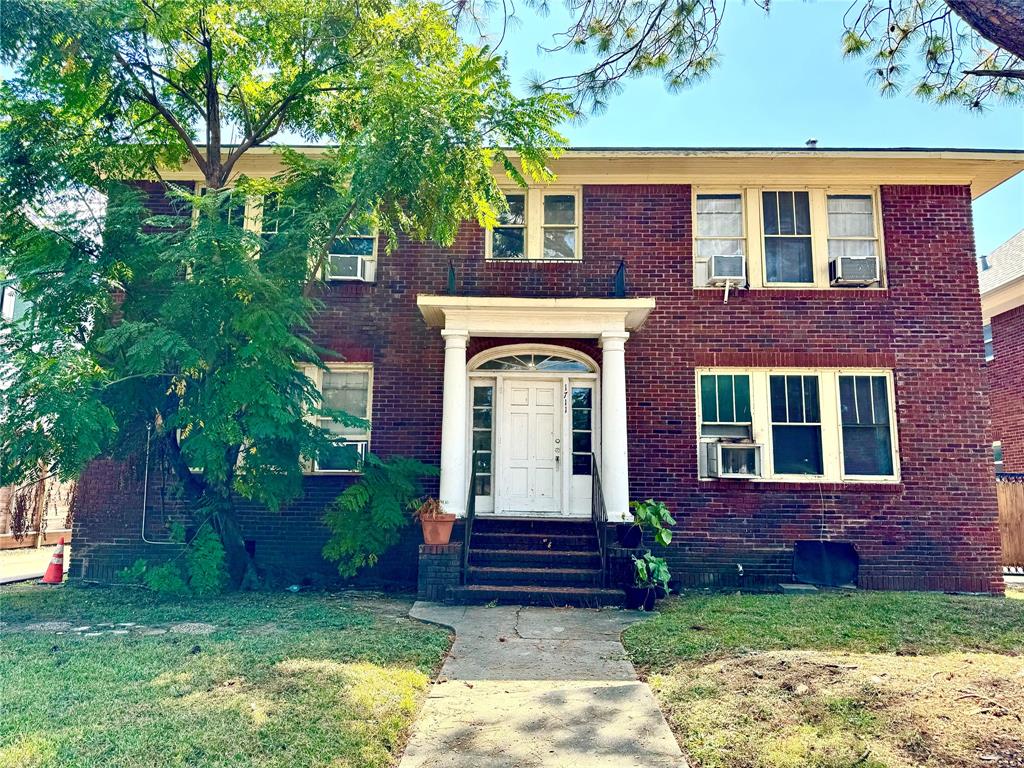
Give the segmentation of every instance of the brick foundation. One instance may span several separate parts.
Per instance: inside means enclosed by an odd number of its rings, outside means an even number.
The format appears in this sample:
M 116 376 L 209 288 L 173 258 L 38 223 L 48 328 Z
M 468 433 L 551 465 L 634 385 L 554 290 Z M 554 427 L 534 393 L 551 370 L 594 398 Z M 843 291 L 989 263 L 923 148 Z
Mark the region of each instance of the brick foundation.
M 462 557 L 463 546 L 461 542 L 442 545 L 434 545 L 420 544 L 419 549 L 417 592 L 418 599 L 436 602 L 444 602 L 448 589 L 459 585 L 461 579 Z

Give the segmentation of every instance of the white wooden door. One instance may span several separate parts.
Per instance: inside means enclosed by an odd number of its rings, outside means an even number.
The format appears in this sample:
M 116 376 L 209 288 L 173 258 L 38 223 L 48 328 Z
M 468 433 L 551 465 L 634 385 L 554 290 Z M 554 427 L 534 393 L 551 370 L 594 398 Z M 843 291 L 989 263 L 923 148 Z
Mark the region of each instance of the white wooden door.
M 541 381 L 509 378 L 504 383 L 498 473 L 500 511 L 508 513 L 529 512 L 559 512 L 562 508 L 562 385 L 561 381 Z

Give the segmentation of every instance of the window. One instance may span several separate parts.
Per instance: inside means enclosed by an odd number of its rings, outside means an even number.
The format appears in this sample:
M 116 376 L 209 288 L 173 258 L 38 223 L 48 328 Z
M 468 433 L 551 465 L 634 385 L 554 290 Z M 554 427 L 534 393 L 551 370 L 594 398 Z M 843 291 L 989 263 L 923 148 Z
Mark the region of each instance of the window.
M 840 413 L 841 417 L 843 466 L 844 474 L 856 476 L 891 476 L 893 472 L 893 457 L 888 385 L 888 379 L 884 376 L 848 376 L 840 375 L 839 380 Z
M 316 370 L 324 408 L 343 412 L 358 419 L 369 420 L 371 411 L 372 367 L 367 365 L 331 365 L 328 371 Z M 324 416 L 320 418 L 320 425 L 335 436 L 336 448 L 319 457 L 315 467 L 316 471 L 339 472 L 358 472 L 360 464 L 368 449 L 370 437 L 368 424 L 352 425 Z
M 293 211 L 291 207 L 281 205 L 280 195 L 276 193 L 269 193 L 263 197 L 260 213 L 260 223 L 259 230 L 262 237 L 268 240 L 281 233 Z
M 805 191 L 764 191 L 762 195 L 762 213 L 764 229 L 764 245 L 766 282 L 789 284 L 805 283 L 810 284 L 814 282 L 814 276 L 809 193 Z
M 893 378 L 892 371 L 873 369 L 792 369 L 742 368 L 734 369 L 701 369 L 696 372 L 698 451 L 699 474 L 702 479 L 727 478 L 844 483 L 898 483 L 900 475 Z
M 374 282 L 376 267 L 377 236 L 369 227 L 358 229 L 356 234 L 335 239 L 330 246 L 326 274 L 327 280 L 340 280 Z
M 835 285 L 854 285 L 874 282 L 879 279 L 877 241 L 874 211 L 874 198 L 870 195 L 827 195 L 828 251 L 830 270 L 830 281 Z
M 13 286 L 7 285 L 0 288 L 0 319 L 10 321 L 14 321 L 15 310 L 15 306 L 17 302 L 17 293 Z
M 478 366 L 478 370 L 513 371 L 581 372 L 592 372 L 592 367 L 584 362 L 556 355 L 540 354 L 507 355 L 486 361 Z
M 581 259 L 581 197 L 578 188 L 552 188 L 544 187 L 506 193 L 509 211 L 500 215 L 498 223 L 488 232 L 486 257 L 495 260 L 532 260 L 569 261 Z
M 593 389 L 589 387 L 573 386 L 572 391 L 572 474 L 587 476 L 592 475 L 593 431 Z
M 223 195 L 225 190 L 218 190 L 223 196 L 219 201 L 218 213 L 221 222 L 241 228 L 245 228 L 247 219 L 246 215 L 248 200 L 247 196 L 235 189 L 227 190 L 227 194 Z M 200 195 L 204 196 L 215 193 L 213 189 L 203 186 L 200 190 Z
M 695 287 L 723 286 L 783 289 L 864 289 L 884 285 L 884 253 L 878 187 L 812 187 L 776 189 L 753 186 L 734 188 L 709 186 L 693 189 L 693 278 Z
M 774 470 L 776 475 L 824 475 L 819 384 L 817 375 L 773 375 L 769 377 L 772 427 L 772 443 Z
M 493 420 L 494 388 L 493 384 L 478 384 L 473 386 L 472 417 L 472 449 L 476 463 L 475 496 L 492 496 L 493 462 Z
M 510 211 L 501 213 L 499 220 L 500 225 L 492 230 L 492 249 L 491 254 L 493 259 L 525 259 L 526 249 L 526 194 L 509 194 L 505 196 Z
M 994 340 L 991 322 L 983 324 L 984 355 L 986 361 L 993 361 L 995 356 L 994 347 Z
M 720 374 L 705 374 L 700 376 L 701 404 L 701 437 L 717 437 L 739 439 L 752 439 L 752 425 L 750 401 L 750 377 L 746 375 Z
M 993 459 L 996 472 L 1002 472 L 1004 467 L 1004 462 L 1003 449 L 1001 441 L 996 441 L 992 443 Z
M 737 283 L 746 283 L 746 264 L 743 206 L 742 194 L 697 194 L 696 202 L 695 254 L 698 284 L 731 280 Z
M 547 259 L 572 260 L 576 258 L 576 196 L 571 194 L 545 194 L 543 200 L 544 224 L 543 257 Z

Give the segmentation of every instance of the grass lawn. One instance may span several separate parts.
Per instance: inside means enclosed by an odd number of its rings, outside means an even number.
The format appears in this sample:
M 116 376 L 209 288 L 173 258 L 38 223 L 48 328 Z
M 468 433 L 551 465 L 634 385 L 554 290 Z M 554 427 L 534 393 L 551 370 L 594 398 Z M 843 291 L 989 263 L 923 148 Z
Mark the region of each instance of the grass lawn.
M 1011 592 L 1010 599 L 959 597 L 931 593 L 868 593 L 824 593 L 812 596 L 752 595 L 694 595 L 671 599 L 654 619 L 629 628 L 623 639 L 630 657 L 652 685 L 679 740 L 697 768 L 957 768 L 971 766 L 1024 767 L 1024 598 L 1024 592 Z
M 119 768 L 186 766 L 374 768 L 393 764 L 429 682 L 451 642 L 448 632 L 406 619 L 407 601 L 354 594 L 243 594 L 214 599 L 162 599 L 142 590 L 129 588 L 46 588 L 34 586 L 3 587 L 0 597 L 0 767 Z M 212 634 L 185 634 L 181 630 L 156 633 L 179 623 L 214 624 Z M 54 626 L 32 627 L 43 622 L 71 622 L 71 629 L 87 625 L 103 634 L 92 637 Z M 98 624 L 136 623 L 123 635 Z

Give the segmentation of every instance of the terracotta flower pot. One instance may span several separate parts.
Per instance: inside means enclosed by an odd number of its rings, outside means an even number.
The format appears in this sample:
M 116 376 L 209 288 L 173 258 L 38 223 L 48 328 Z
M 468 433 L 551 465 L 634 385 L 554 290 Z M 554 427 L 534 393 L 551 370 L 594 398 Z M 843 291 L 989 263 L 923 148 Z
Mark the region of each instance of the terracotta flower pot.
M 425 544 L 440 545 L 448 544 L 450 540 L 456 515 L 446 513 L 432 517 L 420 519 Z

